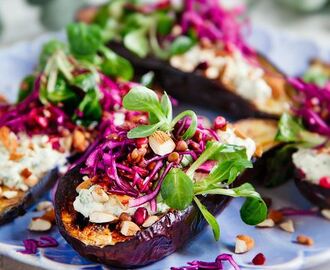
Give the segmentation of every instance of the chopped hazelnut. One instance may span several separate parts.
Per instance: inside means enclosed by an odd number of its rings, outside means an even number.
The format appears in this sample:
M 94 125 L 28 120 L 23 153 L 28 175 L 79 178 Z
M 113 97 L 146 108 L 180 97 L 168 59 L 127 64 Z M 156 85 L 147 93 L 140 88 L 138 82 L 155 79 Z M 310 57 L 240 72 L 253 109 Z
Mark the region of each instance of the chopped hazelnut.
M 262 222 L 256 225 L 256 227 L 261 228 L 270 228 L 275 226 L 275 224 L 273 220 L 269 218 L 266 219 Z
M 175 150 L 181 152 L 183 152 L 187 150 L 188 149 L 188 145 L 187 144 L 184 140 L 181 140 L 176 143 L 176 147 Z
M 298 235 L 296 241 L 297 239 L 297 243 L 302 244 L 300 245 L 312 246 L 314 243 L 313 239 L 307 236 L 303 235 Z
M 279 222 L 283 221 L 283 219 L 284 217 L 282 212 L 272 209 L 270 211 L 269 209 L 268 218 L 272 219 L 275 223 L 276 224 L 281 223 Z
M 75 129 L 73 133 L 73 140 L 72 142 L 74 149 L 78 151 L 78 152 L 82 152 L 85 151 L 88 146 L 88 142 L 84 133 L 81 131 L 77 129 Z
M 179 153 L 175 152 L 171 152 L 173 153 L 169 154 L 168 159 L 169 162 L 176 162 L 178 161 L 180 157 Z
M 18 192 L 13 190 L 12 191 L 8 190 L 10 191 L 6 190 L 8 191 L 3 191 L 2 193 L 2 197 L 3 197 L 7 199 L 11 199 L 15 198 L 18 194 Z
M 130 215 L 128 213 L 124 212 L 120 214 L 119 219 L 121 221 L 131 221 L 132 219 Z
M 92 193 L 91 192 L 93 198 L 96 202 L 103 203 L 107 202 L 109 199 L 109 198 L 108 194 L 104 191 L 102 187 L 97 185 L 93 190 Z
M 254 246 L 255 245 L 254 240 L 253 238 L 247 235 L 237 235 L 236 238 L 235 249 L 235 253 L 238 254 L 244 253 L 250 251 Z

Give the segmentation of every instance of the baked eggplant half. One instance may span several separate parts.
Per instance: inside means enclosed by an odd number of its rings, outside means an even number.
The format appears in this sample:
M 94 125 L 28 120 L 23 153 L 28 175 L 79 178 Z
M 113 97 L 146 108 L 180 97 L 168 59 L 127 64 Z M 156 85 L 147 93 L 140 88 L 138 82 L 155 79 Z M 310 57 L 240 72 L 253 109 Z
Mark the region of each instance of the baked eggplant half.
M 192 111 L 184 111 L 173 119 L 171 103 L 165 93 L 160 99 L 152 90 L 139 86 L 130 90 L 123 100 L 125 109 L 149 112 L 149 125 L 137 125 L 132 129 L 117 127 L 95 149 L 84 161 L 61 178 L 56 195 L 55 207 L 57 223 L 61 234 L 81 255 L 98 262 L 119 267 L 136 267 L 152 263 L 172 253 L 194 237 L 208 222 L 212 228 L 215 239 L 219 239 L 220 233 L 219 226 L 214 216 L 222 211 L 229 201 L 229 197 L 246 197 L 241 210 L 241 218 L 249 225 L 257 224 L 267 216 L 267 208 L 260 196 L 249 183 L 241 184 L 240 173 L 252 165 L 250 159 L 255 150 L 255 144 L 251 139 L 238 136 L 222 117 L 215 118 L 213 128 L 208 126 Z
M 128 122 L 135 123 L 134 117 L 142 113 L 129 113 L 122 108 L 122 99 L 133 84 L 124 80 L 132 76 L 132 69 L 128 62 L 106 48 L 102 48 L 103 56 L 99 51 L 102 45 L 100 32 L 96 33 L 91 26 L 85 26 L 82 30 L 80 25 L 72 24 L 68 30 L 69 45 L 53 40 L 45 44 L 40 55 L 40 62 L 35 73 L 25 78 L 20 87 L 17 104 L 1 104 L 0 115 L 0 224 L 11 220 L 23 213 L 28 206 L 52 185 L 59 176 L 56 172 L 65 172 L 70 162 L 74 162 L 86 152 L 91 151 L 97 140 L 106 135 L 109 126 L 121 125 L 124 120 Z M 81 51 L 82 47 L 91 50 L 88 55 L 98 57 L 98 64 L 89 63 L 85 58 L 85 52 Z M 100 39 L 95 44 L 86 43 L 86 34 L 89 38 L 92 34 Z M 113 71 L 111 75 L 120 77 L 120 82 L 105 75 L 110 73 L 109 70 Z M 141 116 L 138 123 L 143 123 Z M 120 73 L 118 69 L 118 61 L 120 64 Z M 83 30 L 85 35 L 80 35 Z M 112 59 L 110 63 L 108 57 Z
M 242 118 L 251 117 L 278 117 L 290 108 L 293 90 L 287 82 L 285 76 L 264 57 L 257 53 L 247 46 L 244 40 L 238 19 L 238 15 L 224 9 L 211 0 L 205 1 L 193 0 L 195 1 L 182 1 L 178 7 L 169 1 L 158 1 L 152 4 L 134 4 L 123 1 L 111 1 L 106 5 L 102 6 L 94 16 L 94 22 L 103 28 L 104 35 L 109 41 L 110 48 L 130 61 L 140 75 L 149 71 L 154 71 L 156 80 L 162 88 L 169 89 L 169 94 L 181 101 L 187 102 L 230 113 L 230 115 Z M 87 23 L 91 21 L 91 15 L 84 9 L 77 18 L 81 19 L 88 13 Z

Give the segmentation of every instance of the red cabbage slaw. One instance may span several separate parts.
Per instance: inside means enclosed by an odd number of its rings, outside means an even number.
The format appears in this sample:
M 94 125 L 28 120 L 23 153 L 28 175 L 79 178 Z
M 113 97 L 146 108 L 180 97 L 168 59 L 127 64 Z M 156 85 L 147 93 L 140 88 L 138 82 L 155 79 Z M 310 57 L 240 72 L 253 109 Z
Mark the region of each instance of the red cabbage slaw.
M 58 245 L 58 243 L 56 239 L 50 236 L 41 236 L 39 240 L 33 239 L 29 239 L 23 240 L 24 248 L 26 249 L 22 250 L 18 250 L 20 253 L 29 255 L 36 254 L 39 248 L 57 247 Z
M 289 78 L 288 81 L 298 92 L 298 97 L 297 95 L 296 100 L 299 104 L 297 108 L 293 108 L 294 113 L 298 116 L 302 118 L 304 122 L 310 130 L 318 133 L 322 135 L 330 136 L 330 89 L 327 87 L 321 87 L 317 85 L 312 83 L 308 83 L 299 78 Z
M 151 151 L 144 156 L 144 160 L 137 164 L 131 164 L 128 159 L 128 154 L 132 152 L 135 148 L 139 148 L 139 139 L 127 139 L 127 129 L 112 125 L 108 130 L 108 134 L 107 139 L 96 146 L 89 154 L 85 162 L 85 166 L 80 170 L 81 174 L 86 175 L 109 192 L 114 194 L 131 196 L 132 198 L 129 203 L 130 208 L 140 206 L 146 203 L 150 203 L 151 211 L 157 211 L 157 206 L 156 199 L 161 187 L 163 181 L 170 169 L 181 164 L 179 163 L 167 162 L 168 155 L 158 156 Z M 208 140 L 218 140 L 218 137 L 213 134 L 208 128 L 203 127 L 201 121 L 199 121 L 196 133 L 200 134 L 198 143 L 193 137 L 187 141 L 187 145 L 196 144 L 193 150 L 179 152 L 181 161 L 185 155 L 190 156 L 192 160 L 196 160 L 199 155 L 204 151 Z M 178 122 L 173 131 L 174 139 L 179 138 L 189 126 L 189 122 L 185 118 Z
M 227 262 L 231 265 L 233 269 L 237 270 L 241 269 L 240 268 L 233 258 L 232 255 L 228 254 L 220 254 L 216 259 L 214 262 L 207 262 L 195 260 L 196 261 L 187 262 L 188 266 L 178 267 L 171 267 L 171 270 L 204 270 L 208 269 L 217 270 L 223 270 L 223 262 Z
M 183 33 L 187 33 L 192 27 L 195 31 L 199 39 L 206 38 L 213 42 L 223 41 L 226 50 L 232 51 L 235 48 L 240 50 L 244 54 L 248 55 L 254 52 L 246 43 L 243 37 L 243 27 L 247 27 L 247 21 L 245 18 L 240 21 L 240 17 L 242 17 L 245 11 L 244 6 L 239 6 L 230 10 L 225 8 L 220 5 L 220 1 L 216 0 L 185 0 L 180 24 L 182 28 Z

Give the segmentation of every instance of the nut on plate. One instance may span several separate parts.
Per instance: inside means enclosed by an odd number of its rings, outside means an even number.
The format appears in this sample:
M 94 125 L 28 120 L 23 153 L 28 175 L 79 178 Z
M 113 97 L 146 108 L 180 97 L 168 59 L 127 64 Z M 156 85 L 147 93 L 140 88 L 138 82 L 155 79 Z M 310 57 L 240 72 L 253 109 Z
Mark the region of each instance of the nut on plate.
M 294 224 L 292 220 L 291 219 L 287 219 L 289 220 L 286 220 L 279 224 L 279 227 L 283 230 L 287 232 L 291 233 L 295 232 Z
M 312 246 L 314 244 L 314 240 L 312 238 L 305 235 L 298 235 L 296 240 L 298 244 L 309 246 Z
M 261 228 L 270 228 L 275 226 L 275 224 L 273 220 L 269 218 L 266 219 L 262 222 L 256 225 L 256 227 Z
M 30 223 L 28 228 L 30 231 L 41 232 L 49 231 L 51 229 L 52 225 L 50 221 L 40 218 L 33 218 Z
M 238 254 L 246 253 L 247 252 L 254 248 L 255 243 L 253 238 L 247 235 L 237 235 L 236 238 L 235 249 L 235 253 Z

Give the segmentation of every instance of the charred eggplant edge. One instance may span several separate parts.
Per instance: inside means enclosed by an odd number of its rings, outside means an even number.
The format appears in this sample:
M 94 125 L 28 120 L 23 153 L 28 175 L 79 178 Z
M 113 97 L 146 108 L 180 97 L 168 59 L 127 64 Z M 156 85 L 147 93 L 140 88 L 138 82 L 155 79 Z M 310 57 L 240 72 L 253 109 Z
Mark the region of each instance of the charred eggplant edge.
M 71 170 L 61 178 L 57 190 L 55 200 L 56 221 L 60 232 L 65 239 L 81 255 L 95 261 L 113 266 L 124 267 L 136 267 L 149 264 L 164 258 L 183 246 L 186 242 L 192 239 L 207 224 L 196 206 L 192 205 L 182 211 L 170 211 L 154 224 L 148 228 L 140 232 L 132 239 L 110 246 L 101 247 L 86 245 L 78 239 L 72 236 L 66 231 L 64 223 L 62 219 L 62 212 L 70 208 L 77 194 L 75 188 L 82 180 L 82 176 L 80 173 L 81 164 Z M 199 198 L 212 214 L 218 214 L 226 207 L 231 198 L 217 195 L 212 195 Z M 242 183 L 242 177 L 236 181 Z

